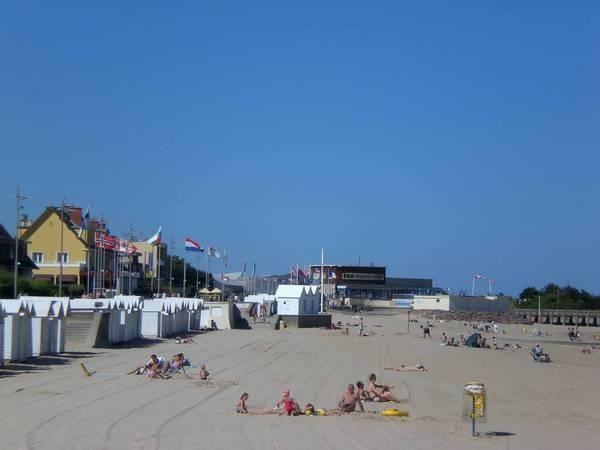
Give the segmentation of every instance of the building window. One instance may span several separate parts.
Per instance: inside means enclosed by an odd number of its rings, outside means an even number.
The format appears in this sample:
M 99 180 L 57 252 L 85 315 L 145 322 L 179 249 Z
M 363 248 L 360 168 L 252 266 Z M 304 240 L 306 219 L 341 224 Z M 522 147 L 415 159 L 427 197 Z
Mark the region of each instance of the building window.
M 34 263 L 38 264 L 43 263 L 43 252 L 32 252 L 32 258 L 34 262 Z
M 63 265 L 64 264 L 68 263 L 68 253 L 64 252 L 62 253 L 58 252 L 60 253 L 57 253 L 57 263 L 59 263 L 60 264 L 62 260 Z

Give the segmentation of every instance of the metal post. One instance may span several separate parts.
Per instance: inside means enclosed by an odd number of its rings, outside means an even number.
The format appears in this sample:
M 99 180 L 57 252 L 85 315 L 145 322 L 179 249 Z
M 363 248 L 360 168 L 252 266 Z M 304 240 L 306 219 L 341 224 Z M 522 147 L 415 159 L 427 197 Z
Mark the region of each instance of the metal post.
M 472 395 L 472 415 L 471 413 L 472 419 L 472 436 L 474 437 L 476 436 L 475 425 L 475 419 L 476 413 L 475 415 L 476 410 L 475 401 L 475 395 Z
M 182 297 L 185 297 L 186 295 L 186 266 L 185 251 L 184 249 L 183 263 L 184 267 L 183 268 L 183 278 L 182 293 Z M 197 287 L 196 285 L 196 289 L 197 291 Z
M 161 247 L 160 238 L 158 243 L 157 250 L 157 293 L 159 298 L 161 296 L 160 289 L 160 267 L 161 259 L 160 261 L 161 256 L 160 255 L 161 251 Z
M 322 247 L 321 256 L 321 275 L 320 279 L 321 283 L 320 290 L 320 314 L 324 314 L 324 303 L 323 284 L 323 280 L 324 274 L 323 270 L 324 262 L 324 250 Z
M 19 249 L 19 230 L 20 212 L 22 208 L 21 204 L 21 200 L 29 199 L 32 197 L 22 196 L 20 193 L 20 189 L 17 185 L 16 200 L 16 211 L 15 244 L 14 274 L 14 278 L 13 282 L 14 288 L 14 298 L 17 299 L 18 289 L 18 269 L 19 261 L 18 257 Z
M 541 322 L 541 297 L 542 296 L 538 295 L 538 324 L 542 323 Z
M 59 291 L 58 296 L 62 298 L 62 289 L 63 267 L 63 263 L 64 241 L 64 215 L 65 199 L 63 196 L 61 204 L 61 218 L 60 241 L 60 255 L 59 260 L 60 266 L 59 273 Z
M 174 243 L 172 237 L 170 243 L 171 244 L 170 255 L 170 259 L 169 278 L 169 295 L 172 295 L 172 267 L 173 261 Z

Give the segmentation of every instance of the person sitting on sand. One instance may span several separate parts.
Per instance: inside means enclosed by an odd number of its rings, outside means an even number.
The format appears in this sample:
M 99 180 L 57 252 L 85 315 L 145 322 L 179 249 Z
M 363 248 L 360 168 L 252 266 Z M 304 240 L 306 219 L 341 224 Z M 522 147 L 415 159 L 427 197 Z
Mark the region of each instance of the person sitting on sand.
M 156 354 L 152 354 L 149 361 L 148 360 L 144 366 L 137 367 L 135 370 L 128 372 L 128 374 L 134 374 L 138 375 L 143 374 L 148 372 L 152 366 L 156 363 L 156 364 L 160 363 L 158 359 Z
M 244 392 L 238 401 L 236 405 L 236 413 L 244 414 L 248 414 L 248 411 L 246 406 L 246 402 L 249 396 L 248 393 Z
M 301 412 L 298 403 L 290 396 L 290 392 L 287 389 L 283 391 L 283 396 L 281 400 L 277 404 L 277 408 L 280 408 L 280 415 L 286 415 L 290 416 L 293 415 L 297 415 Z
M 174 354 L 167 370 L 171 373 L 175 373 L 179 371 L 179 370 L 183 368 L 184 360 L 183 353 Z
M 147 374 L 149 378 L 169 378 L 165 374 L 165 370 L 168 370 L 169 363 L 164 361 L 164 357 L 158 357 L 155 355 L 151 356 L 150 366 L 148 367 Z
M 362 381 L 357 381 L 356 385 L 359 398 L 363 401 L 367 401 L 369 400 L 369 396 L 366 390 Z
M 542 348 L 539 343 L 536 343 L 533 348 L 532 348 L 530 353 L 534 361 L 543 362 L 550 362 L 550 359 L 548 354 L 544 353 Z
M 206 369 L 205 364 L 201 365 L 199 373 L 200 379 L 204 381 L 207 380 L 208 376 L 210 375 L 208 371 Z
M 343 396 L 338 405 L 339 411 L 345 413 L 354 412 L 357 404 L 360 408 L 361 412 L 364 412 L 364 408 L 358 392 L 355 392 L 354 384 L 349 384 L 346 391 Z
M 372 401 L 379 402 L 384 402 L 388 401 L 392 402 L 401 403 L 402 401 L 393 394 L 390 389 L 394 386 L 382 385 L 376 384 L 376 378 L 375 374 L 370 374 L 369 377 L 368 393 Z
M 310 403 L 308 403 L 305 407 L 302 413 L 306 415 L 313 415 L 315 411 L 315 410 L 314 406 Z
M 448 339 L 446 334 L 444 331 L 441 336 L 441 343 L 443 344 L 447 344 Z

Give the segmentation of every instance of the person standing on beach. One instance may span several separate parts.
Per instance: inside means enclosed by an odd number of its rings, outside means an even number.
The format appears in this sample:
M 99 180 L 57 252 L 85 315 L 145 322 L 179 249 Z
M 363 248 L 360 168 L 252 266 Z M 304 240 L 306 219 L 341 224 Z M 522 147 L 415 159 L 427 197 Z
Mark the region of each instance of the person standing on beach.
M 279 328 L 281 333 L 283 334 L 285 327 L 285 323 L 282 317 L 280 317 L 279 324 Z

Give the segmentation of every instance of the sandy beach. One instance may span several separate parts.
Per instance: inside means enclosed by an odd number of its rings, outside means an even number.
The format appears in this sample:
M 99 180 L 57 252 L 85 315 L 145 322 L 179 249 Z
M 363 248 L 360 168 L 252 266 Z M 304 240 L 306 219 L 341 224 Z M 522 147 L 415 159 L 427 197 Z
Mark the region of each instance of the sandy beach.
M 455 337 L 473 331 L 461 323 L 434 323 L 431 339 L 421 339 L 418 324 L 412 322 L 408 334 L 406 315 L 365 315 L 367 337 L 359 337 L 357 327 L 350 327 L 350 335 L 316 329 L 288 329 L 282 334 L 268 325 L 257 324 L 252 330 L 224 330 L 194 336 L 194 344 L 176 344 L 174 339 L 143 343 L 136 347 L 87 349 L 0 368 L 0 438 L 3 448 L 30 449 L 88 448 L 93 449 L 227 449 L 234 448 L 275 449 L 337 448 L 352 449 L 436 449 L 564 449 L 576 445 L 579 450 L 599 448 L 600 390 L 598 383 L 600 349 L 584 355 L 580 346 L 568 343 L 565 327 L 540 327 L 551 335 L 537 338 L 554 361 L 550 364 L 533 363 L 528 353 L 533 341 L 520 325 L 501 325 L 507 334 L 497 334 L 498 345 L 520 343 L 524 348 L 500 351 L 440 346 L 441 331 Z M 396 406 L 410 412 L 410 418 L 384 418 L 378 413 L 392 404 L 365 403 L 366 413 L 325 417 L 235 414 L 234 407 L 242 392 L 249 392 L 248 406 L 252 410 L 271 410 L 286 387 L 302 406 L 309 402 L 318 407 L 335 408 L 347 384 L 366 380 L 369 373 L 376 373 L 380 382 L 395 386 L 394 393 L 410 402 Z M 152 352 L 168 357 L 182 351 L 195 367 L 187 368 L 187 376 L 178 375 L 169 380 L 155 380 L 125 373 L 144 363 Z M 462 417 L 462 387 L 468 381 L 484 382 L 488 391 L 488 422 L 476 425 L 480 438 L 471 438 L 470 425 Z M 383 368 L 418 363 L 424 364 L 428 372 L 394 372 Z M 211 375 L 208 382 L 200 383 L 197 368 L 204 362 Z M 584 338 L 591 343 L 600 330 L 583 328 Z M 334 314 L 334 321 L 358 322 L 349 315 Z M 84 377 L 78 363 L 82 362 L 95 375 Z

